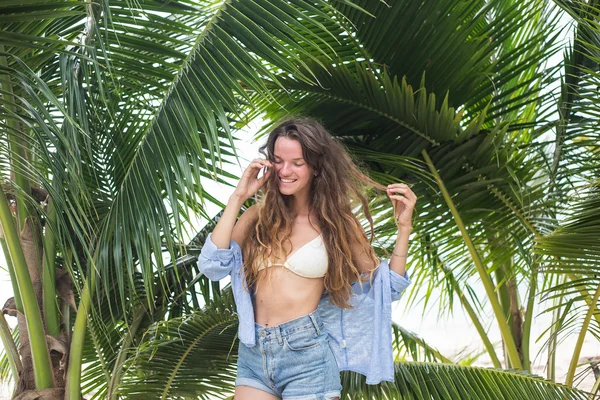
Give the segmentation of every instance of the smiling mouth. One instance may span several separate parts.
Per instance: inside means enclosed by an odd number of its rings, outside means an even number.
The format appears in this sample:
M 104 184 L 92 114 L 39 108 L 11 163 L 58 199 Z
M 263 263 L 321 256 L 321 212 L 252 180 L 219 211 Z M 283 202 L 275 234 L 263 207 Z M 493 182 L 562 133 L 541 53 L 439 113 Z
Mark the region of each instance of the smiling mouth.
M 293 183 L 297 181 L 297 179 L 286 179 L 279 177 L 281 178 L 279 178 L 282 183 Z

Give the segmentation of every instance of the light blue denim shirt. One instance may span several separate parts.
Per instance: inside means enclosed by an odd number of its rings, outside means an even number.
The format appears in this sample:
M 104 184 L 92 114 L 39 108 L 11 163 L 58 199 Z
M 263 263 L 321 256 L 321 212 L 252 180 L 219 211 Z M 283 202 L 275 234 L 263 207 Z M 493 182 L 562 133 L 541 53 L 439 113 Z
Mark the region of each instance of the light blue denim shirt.
M 393 381 L 394 365 L 392 351 L 391 302 L 399 299 L 401 294 L 410 284 L 409 275 L 402 276 L 389 269 L 388 260 L 383 260 L 374 274 L 371 282 L 356 282 L 352 287 L 351 309 L 342 309 L 330 303 L 328 294 L 324 294 L 321 299 L 318 308 L 321 317 L 332 339 L 330 343 L 340 370 L 350 370 L 365 375 L 367 384 L 376 384 L 382 381 Z M 231 241 L 229 249 L 218 249 L 211 239 L 210 233 L 201 251 L 198 263 L 201 272 L 214 282 L 230 275 L 233 292 L 237 308 L 239 323 L 238 336 L 241 342 L 249 347 L 255 346 L 255 326 L 253 305 L 251 294 L 243 287 L 243 264 L 241 248 L 236 242 Z

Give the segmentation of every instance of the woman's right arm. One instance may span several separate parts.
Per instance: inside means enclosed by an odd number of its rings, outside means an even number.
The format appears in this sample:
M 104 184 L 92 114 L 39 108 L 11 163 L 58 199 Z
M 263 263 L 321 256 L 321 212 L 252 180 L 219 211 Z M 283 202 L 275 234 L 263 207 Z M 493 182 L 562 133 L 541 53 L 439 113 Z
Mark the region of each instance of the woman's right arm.
M 272 166 L 269 161 L 262 159 L 255 159 L 245 170 L 234 192 L 231 196 L 224 211 L 224 213 L 212 232 L 212 240 L 216 247 L 220 249 L 229 248 L 237 217 L 241 207 L 245 201 L 256 193 L 270 175 Z M 268 168 L 263 176 L 259 180 L 258 175 L 262 168 Z
M 244 199 L 234 193 L 229 199 L 223 214 L 212 232 L 211 237 L 212 241 L 218 249 L 229 249 L 233 231 L 236 224 L 237 217 L 240 211 L 241 207 L 245 201 Z
M 241 264 L 241 250 L 238 244 L 242 242 L 251 221 L 256 211 L 254 206 L 249 208 L 242 216 L 236 225 L 237 216 L 242 205 L 248 198 L 256 193 L 270 174 L 270 167 L 265 173 L 263 177 L 258 179 L 259 170 L 272 165 L 266 160 L 256 159 L 248 166 L 229 200 L 222 216 L 203 246 L 198 262 L 200 271 L 212 280 L 220 280 L 229 274 L 237 262 Z
M 224 213 L 213 231 L 208 236 L 202 248 L 198 261 L 199 270 L 211 280 L 216 281 L 221 280 L 242 265 L 242 254 L 240 246 L 241 240 L 239 239 L 240 235 L 245 235 L 245 232 L 239 232 L 247 225 L 248 215 L 254 211 L 255 206 L 250 207 L 242 216 L 239 221 L 235 224 L 235 217 L 240 208 L 235 199 L 230 199 Z M 226 247 L 222 243 L 227 243 Z

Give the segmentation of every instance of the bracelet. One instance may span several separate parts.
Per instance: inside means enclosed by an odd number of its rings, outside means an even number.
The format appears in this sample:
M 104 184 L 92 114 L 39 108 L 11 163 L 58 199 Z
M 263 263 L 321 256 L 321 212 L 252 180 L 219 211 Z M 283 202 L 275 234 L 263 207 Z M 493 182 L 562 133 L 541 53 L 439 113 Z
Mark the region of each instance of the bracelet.
M 407 256 L 407 254 L 402 255 L 396 254 L 393 250 L 392 252 L 393 256 L 404 258 L 408 257 Z

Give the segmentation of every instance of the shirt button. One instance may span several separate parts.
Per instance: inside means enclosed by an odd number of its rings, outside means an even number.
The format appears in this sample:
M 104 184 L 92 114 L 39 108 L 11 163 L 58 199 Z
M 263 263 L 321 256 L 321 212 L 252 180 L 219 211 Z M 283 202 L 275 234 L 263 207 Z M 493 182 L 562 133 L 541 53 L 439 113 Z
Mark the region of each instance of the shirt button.
M 342 340 L 341 344 L 341 348 L 346 348 L 346 341 L 344 340 Z

